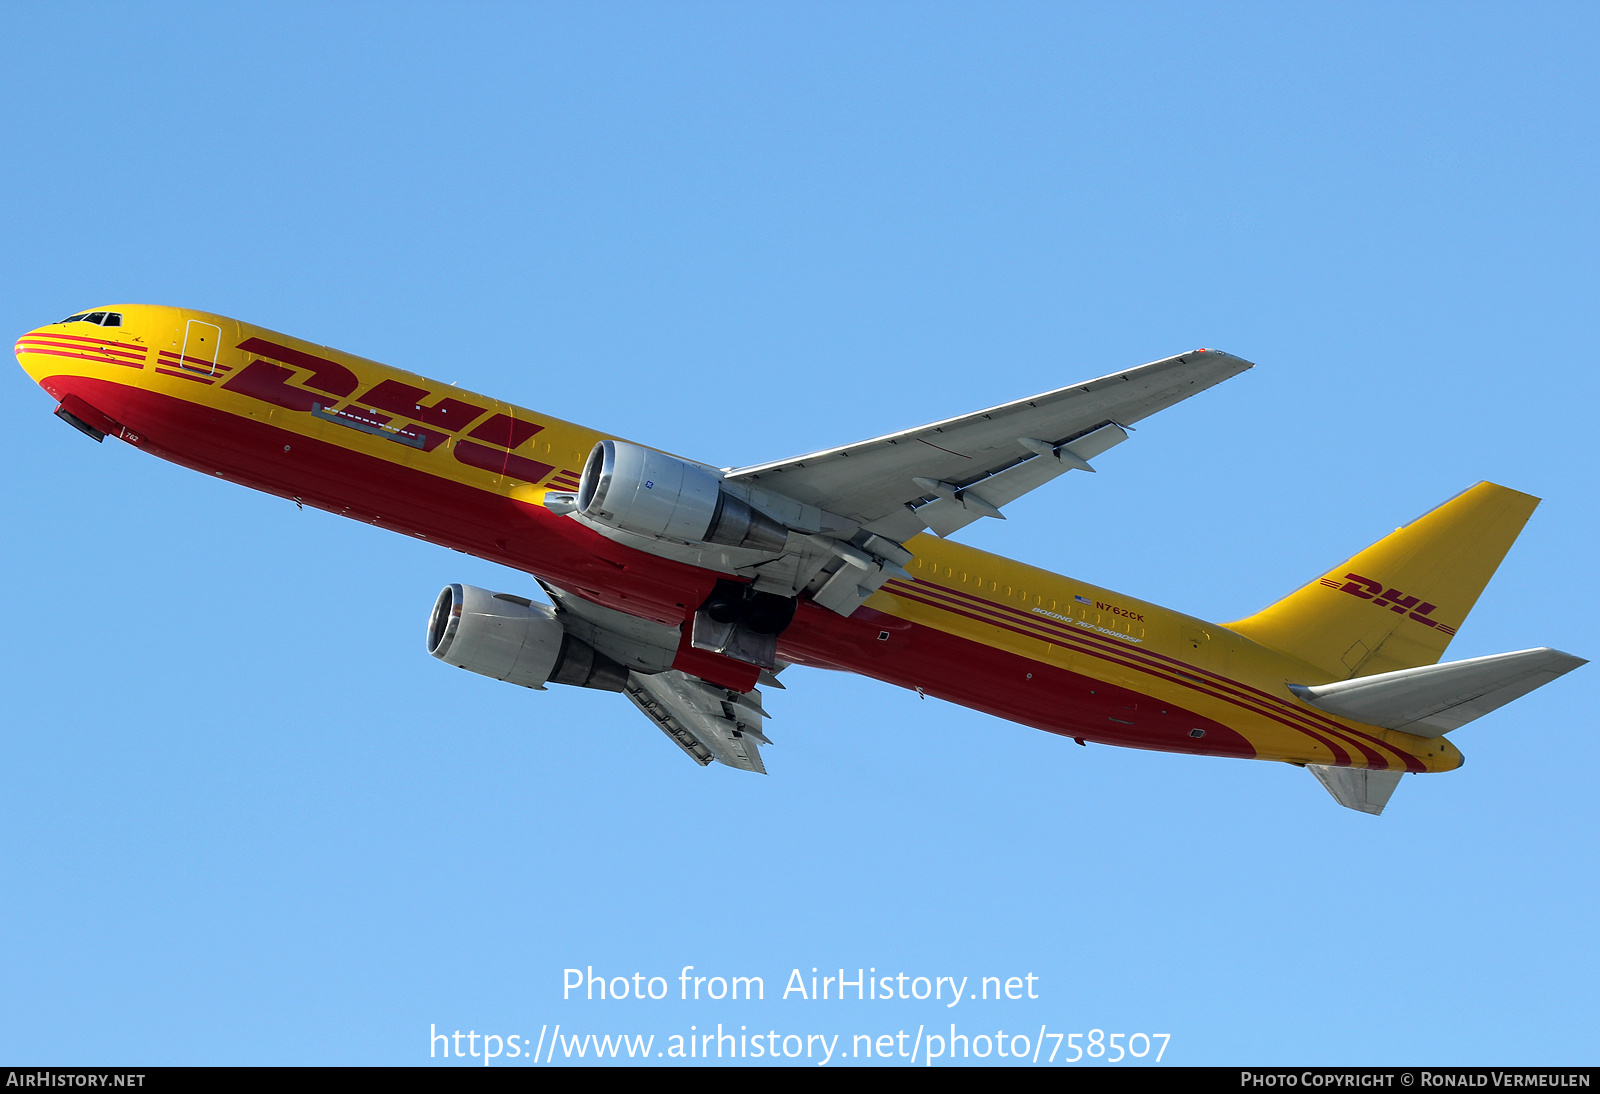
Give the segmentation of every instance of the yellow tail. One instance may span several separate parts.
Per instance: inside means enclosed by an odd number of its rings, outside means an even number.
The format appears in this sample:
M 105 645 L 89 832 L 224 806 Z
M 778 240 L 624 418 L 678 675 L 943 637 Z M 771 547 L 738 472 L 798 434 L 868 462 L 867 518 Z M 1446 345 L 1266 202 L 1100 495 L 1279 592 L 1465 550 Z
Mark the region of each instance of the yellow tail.
M 1227 626 L 1261 644 L 1296 657 L 1338 680 L 1436 663 L 1539 502 L 1538 498 L 1487 482 L 1480 482 L 1263 611 Z

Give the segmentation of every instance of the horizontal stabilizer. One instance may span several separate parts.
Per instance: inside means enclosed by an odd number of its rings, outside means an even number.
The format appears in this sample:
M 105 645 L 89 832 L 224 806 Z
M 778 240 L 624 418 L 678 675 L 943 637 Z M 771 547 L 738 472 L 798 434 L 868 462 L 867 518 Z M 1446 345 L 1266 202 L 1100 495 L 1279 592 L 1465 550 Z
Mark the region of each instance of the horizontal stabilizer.
M 1356 768 L 1307 765 L 1308 769 L 1339 803 L 1346 807 L 1374 815 L 1380 815 L 1399 782 L 1402 772 L 1369 770 Z
M 1540 648 L 1390 672 L 1315 686 L 1290 685 L 1290 690 L 1301 699 L 1325 711 L 1366 724 L 1427 737 L 1437 737 L 1470 722 L 1586 663 L 1585 659 L 1549 648 Z

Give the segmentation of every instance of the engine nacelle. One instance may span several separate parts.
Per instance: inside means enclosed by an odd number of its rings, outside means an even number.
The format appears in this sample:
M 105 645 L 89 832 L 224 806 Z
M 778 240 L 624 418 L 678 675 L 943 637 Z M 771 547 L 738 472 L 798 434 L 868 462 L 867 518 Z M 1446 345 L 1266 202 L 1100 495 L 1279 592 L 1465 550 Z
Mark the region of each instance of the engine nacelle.
M 642 536 L 692 543 L 707 543 L 780 553 L 786 543 L 787 529 L 743 501 L 725 492 L 714 475 L 695 465 L 660 452 L 624 442 L 607 440 L 598 443 L 588 458 L 579 486 L 577 508 L 584 517 L 605 525 Z
M 553 608 L 533 603 L 526 598 L 453 583 L 440 593 L 430 617 L 427 634 L 427 652 L 446 663 L 487 676 L 541 690 L 547 682 L 621 692 L 628 678 L 628 669 L 566 633 Z

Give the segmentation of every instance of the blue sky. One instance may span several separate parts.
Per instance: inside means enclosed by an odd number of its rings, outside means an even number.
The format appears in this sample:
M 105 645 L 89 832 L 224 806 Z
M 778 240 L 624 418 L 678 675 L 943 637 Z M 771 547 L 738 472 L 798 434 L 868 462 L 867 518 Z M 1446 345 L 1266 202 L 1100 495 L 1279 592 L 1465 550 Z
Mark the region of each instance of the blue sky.
M 751 464 L 945 417 L 1204 345 L 1256 360 L 1257 369 L 1144 424 L 1132 442 L 966 533 L 965 541 L 1215 620 L 1246 615 L 1473 482 L 1489 478 L 1546 499 L 1451 648 L 1456 658 L 1549 644 L 1588 657 L 1600 650 L 1595 618 L 1596 14 L 1588 5 L 284 5 L 54 5 L 5 9 L 2 315 L 14 334 L 95 303 L 160 302 L 223 312 L 719 464 Z M 429 1031 L 676 1034 L 716 1026 L 843 1036 L 916 1030 L 1171 1033 L 1166 1063 L 1593 1063 L 1596 1051 L 1595 671 L 1588 667 L 1455 734 L 1464 769 L 1405 781 L 1382 819 L 1339 809 L 1306 773 L 1288 767 L 1087 747 L 860 679 L 795 669 L 773 697 L 769 778 L 692 766 L 619 697 L 561 688 L 537 695 L 445 668 L 423 654 L 422 625 L 437 589 L 451 580 L 527 592 L 528 577 L 241 489 L 66 430 L 42 392 L 13 369 L 0 410 L 13 461 L 0 483 L 12 615 L 0 638 L 7 707 L 0 820 L 0 1061 L 16 1063 L 427 1063 Z M 1038 975 L 1037 1001 L 810 1003 L 777 998 L 792 968 L 963 977 Z M 660 1002 L 561 1000 L 563 968 L 667 977 L 675 996 Z M 682 966 L 766 979 L 760 1004 L 676 1001 Z

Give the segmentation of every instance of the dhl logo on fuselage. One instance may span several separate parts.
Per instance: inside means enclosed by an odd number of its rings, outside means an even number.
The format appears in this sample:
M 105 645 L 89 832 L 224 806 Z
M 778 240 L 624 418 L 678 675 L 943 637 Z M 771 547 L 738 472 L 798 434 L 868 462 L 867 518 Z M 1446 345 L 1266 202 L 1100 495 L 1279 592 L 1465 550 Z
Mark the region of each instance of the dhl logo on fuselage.
M 430 453 L 451 437 L 456 438 L 450 449 L 458 463 L 531 483 L 542 482 L 554 466 L 512 452 L 546 427 L 453 396 L 439 397 L 431 391 L 394 379 L 382 379 L 357 397 L 360 380 L 351 369 L 335 361 L 253 336 L 238 344 L 237 348 L 258 356 L 220 384 L 224 390 Z M 310 374 L 299 379 L 296 369 Z M 347 399 L 349 406 L 334 406 Z
M 1455 634 L 1457 629 L 1427 617 L 1437 605 L 1420 601 L 1419 597 L 1406 595 L 1394 588 L 1386 588 L 1384 583 L 1353 573 L 1346 573 L 1344 582 L 1328 578 L 1319 579 L 1321 584 L 1373 603 L 1376 607 L 1383 608 L 1402 615 L 1408 614 L 1410 619 L 1447 634 Z

